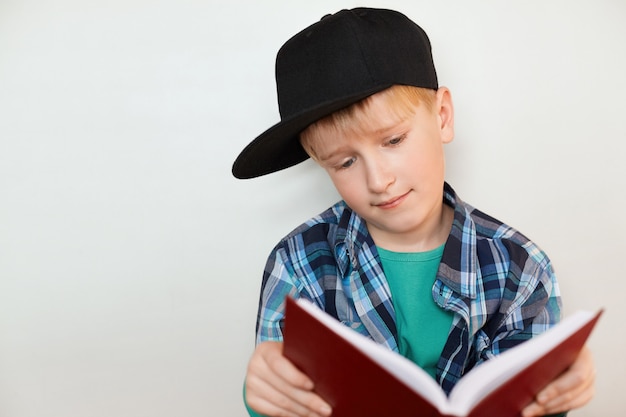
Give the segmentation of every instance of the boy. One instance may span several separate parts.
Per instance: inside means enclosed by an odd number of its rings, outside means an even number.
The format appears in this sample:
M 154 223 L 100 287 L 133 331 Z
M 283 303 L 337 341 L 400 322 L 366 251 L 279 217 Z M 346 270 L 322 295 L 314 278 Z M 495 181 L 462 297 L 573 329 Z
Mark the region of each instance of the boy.
M 245 147 L 232 168 L 237 178 L 251 178 L 284 169 L 311 157 L 327 172 L 343 200 L 294 230 L 274 248 L 265 267 L 257 325 L 257 346 L 250 361 L 246 381 L 246 399 L 251 415 L 286 416 L 329 416 L 333 410 L 313 390 L 312 382 L 281 355 L 285 296 L 306 297 L 346 325 L 416 362 L 436 379 L 446 392 L 471 368 L 549 328 L 560 319 L 560 293 L 548 257 L 520 233 L 464 203 L 444 180 L 444 145 L 454 137 L 454 114 L 450 90 L 438 86 L 429 40 L 421 28 L 400 13 L 388 10 L 359 8 L 330 15 L 291 38 L 277 54 L 276 73 L 281 121 Z M 585 349 L 573 366 L 553 382 L 524 411 L 524 417 L 561 412 L 584 405 L 593 395 L 593 365 L 589 351 Z

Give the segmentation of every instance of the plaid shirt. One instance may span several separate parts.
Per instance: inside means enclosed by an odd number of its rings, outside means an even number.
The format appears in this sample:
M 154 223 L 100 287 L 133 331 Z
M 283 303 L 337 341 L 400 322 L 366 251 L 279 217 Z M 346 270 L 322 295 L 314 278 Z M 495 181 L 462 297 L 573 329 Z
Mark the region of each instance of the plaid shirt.
M 517 231 L 461 201 L 452 188 L 444 184 L 444 202 L 454 208 L 454 219 L 432 291 L 433 300 L 442 308 L 454 312 L 453 324 L 438 363 L 437 380 L 447 394 L 463 375 L 476 365 L 548 329 L 560 319 L 561 302 L 558 285 L 549 259 L 537 246 Z M 398 351 L 394 309 L 391 295 L 376 248 L 364 221 L 343 202 L 339 202 L 329 209 L 300 226 L 282 240 L 271 252 L 264 271 L 257 324 L 257 343 L 269 340 L 281 340 L 284 318 L 284 300 L 286 296 L 307 298 L 346 325 L 393 350 Z

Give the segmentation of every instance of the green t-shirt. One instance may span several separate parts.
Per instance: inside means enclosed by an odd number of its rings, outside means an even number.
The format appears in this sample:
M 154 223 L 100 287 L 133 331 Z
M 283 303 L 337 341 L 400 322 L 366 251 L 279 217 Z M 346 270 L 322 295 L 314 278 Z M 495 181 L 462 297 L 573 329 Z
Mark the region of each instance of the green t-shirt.
M 395 310 L 399 352 L 422 368 L 435 379 L 436 373 L 436 367 L 451 327 L 453 318 L 453 313 L 441 309 L 434 301 L 432 295 L 432 289 L 444 249 L 444 245 L 430 251 L 410 253 L 389 251 L 378 247 L 378 250 L 383 268 L 391 291 L 393 304 Z

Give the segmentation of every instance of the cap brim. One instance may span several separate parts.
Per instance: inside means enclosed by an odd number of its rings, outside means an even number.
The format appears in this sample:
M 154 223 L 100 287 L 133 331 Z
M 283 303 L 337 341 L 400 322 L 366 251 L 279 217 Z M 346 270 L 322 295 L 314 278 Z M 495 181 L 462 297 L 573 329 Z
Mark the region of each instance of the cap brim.
M 324 117 L 334 112 L 351 105 L 371 95 L 390 87 L 393 84 L 385 83 L 353 95 L 340 98 L 304 111 L 278 123 L 267 130 L 247 145 L 234 162 L 231 173 L 238 179 L 248 179 L 261 176 L 288 168 L 304 161 L 309 157 L 300 144 L 299 134 L 311 124 Z

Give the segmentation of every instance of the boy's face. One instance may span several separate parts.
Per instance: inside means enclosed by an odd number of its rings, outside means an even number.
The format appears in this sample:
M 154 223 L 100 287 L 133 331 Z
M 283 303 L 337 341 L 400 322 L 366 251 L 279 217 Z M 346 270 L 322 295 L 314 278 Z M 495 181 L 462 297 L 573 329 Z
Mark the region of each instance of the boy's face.
M 340 195 L 352 209 L 364 219 L 376 244 L 389 250 L 406 251 L 427 250 L 438 246 L 444 242 L 448 235 L 452 211 L 442 205 L 445 167 L 443 145 L 453 140 L 453 110 L 451 97 L 447 88 L 440 88 L 437 92 L 434 106 L 431 110 L 424 103 L 417 106 L 413 115 L 399 117 L 388 108 L 387 97 L 379 93 L 372 97 L 370 105 L 365 108 L 367 124 L 339 131 L 328 131 L 328 140 L 321 140 L 313 144 L 319 163 L 328 173 Z

